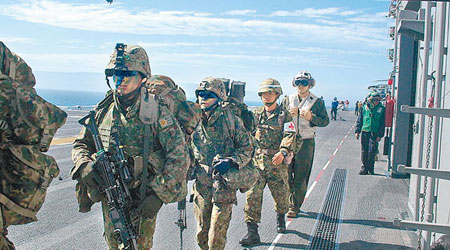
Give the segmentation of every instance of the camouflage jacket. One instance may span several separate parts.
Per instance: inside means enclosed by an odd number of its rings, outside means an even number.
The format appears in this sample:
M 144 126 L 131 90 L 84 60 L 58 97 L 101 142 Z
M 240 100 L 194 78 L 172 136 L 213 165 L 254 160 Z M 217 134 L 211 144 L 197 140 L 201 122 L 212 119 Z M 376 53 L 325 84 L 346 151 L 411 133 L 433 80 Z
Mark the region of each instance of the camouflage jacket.
M 206 167 L 205 172 L 210 174 L 211 170 L 210 168 L 214 159 L 219 159 L 230 158 L 242 168 L 248 164 L 252 157 L 254 150 L 253 146 L 250 141 L 249 134 L 246 130 L 241 119 L 228 110 L 218 106 L 212 113 L 209 118 L 203 117 L 201 123 L 193 134 L 192 141 L 192 145 L 196 159 L 202 166 Z
M 171 197 L 166 197 L 168 194 L 163 191 L 162 186 L 172 189 L 185 188 L 186 178 L 186 173 L 189 165 L 188 150 L 185 142 L 184 135 L 177 121 L 166 107 L 162 105 L 157 106 L 158 120 L 150 125 L 151 132 L 149 136 L 150 144 L 149 157 L 149 183 L 145 184 L 154 191 L 162 201 L 166 203 L 171 202 Z M 99 129 L 100 136 L 106 151 L 111 151 L 110 149 L 114 142 L 110 135 L 113 130 L 119 132 L 119 140 L 124 147 L 124 151 L 127 156 L 133 160 L 134 164 L 131 168 L 135 179 L 139 180 L 142 172 L 144 145 L 144 125 L 139 117 L 139 112 L 141 97 L 138 96 L 136 102 L 125 111 L 121 107 L 116 98 L 112 98 L 111 94 L 96 107 L 96 119 Z M 78 169 L 83 165 L 93 160 L 91 156 L 96 151 L 92 135 L 83 127 L 80 134 L 74 143 L 72 154 L 72 158 L 75 164 L 72 170 L 72 176 L 74 179 L 78 178 Z M 139 186 L 132 187 L 132 192 L 138 191 Z
M 264 109 L 264 106 L 258 107 L 254 112 L 257 123 L 258 123 L 255 135 L 255 137 L 259 144 L 260 149 L 263 150 L 284 151 L 288 153 L 293 151 L 295 142 L 295 128 L 290 129 L 288 128 L 285 129 L 285 125 L 289 125 L 292 120 L 292 118 L 287 110 L 278 105 L 269 115 Z M 275 155 L 272 152 L 271 155 Z

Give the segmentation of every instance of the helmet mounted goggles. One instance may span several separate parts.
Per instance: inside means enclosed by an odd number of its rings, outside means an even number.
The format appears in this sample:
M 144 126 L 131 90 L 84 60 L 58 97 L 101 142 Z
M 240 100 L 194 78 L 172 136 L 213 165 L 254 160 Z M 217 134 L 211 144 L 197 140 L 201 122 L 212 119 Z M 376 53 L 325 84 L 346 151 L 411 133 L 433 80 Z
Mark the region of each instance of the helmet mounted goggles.
M 299 78 L 301 79 L 295 79 L 294 81 L 294 85 L 298 87 L 298 86 L 302 85 L 300 86 L 305 86 L 305 87 L 309 85 L 310 83 L 311 82 L 307 79 Z

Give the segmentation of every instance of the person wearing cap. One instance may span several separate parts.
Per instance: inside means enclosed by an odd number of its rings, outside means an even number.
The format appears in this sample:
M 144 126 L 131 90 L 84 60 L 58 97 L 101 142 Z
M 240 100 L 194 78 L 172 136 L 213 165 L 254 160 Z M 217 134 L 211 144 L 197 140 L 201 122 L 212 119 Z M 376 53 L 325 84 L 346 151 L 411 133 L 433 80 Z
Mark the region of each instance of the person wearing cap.
M 257 180 L 257 178 L 249 178 L 241 174 L 244 167 L 248 165 L 254 153 L 254 147 L 241 119 L 232 111 L 222 106 L 227 97 L 224 84 L 218 77 L 206 77 L 199 84 L 195 91 L 196 96 L 202 110 L 202 120 L 193 134 L 191 143 L 197 164 L 194 171 L 195 181 L 193 186 L 194 200 L 194 212 L 197 223 L 197 241 L 199 248 L 203 250 L 208 249 L 220 250 L 225 248 L 227 237 L 227 232 L 231 218 L 233 204 L 237 204 L 236 193 L 240 183 L 245 182 L 251 179 Z
M 134 245 L 134 249 L 150 249 L 152 246 L 157 214 L 163 203 L 172 203 L 184 198 L 187 192 L 186 181 L 186 176 L 189 165 L 188 149 L 185 141 L 185 137 L 177 121 L 170 111 L 155 98 L 146 87 L 145 83 L 151 75 L 150 67 L 147 54 L 142 46 L 134 45 L 117 44 L 105 71 L 107 83 L 110 87 L 108 77 L 112 77 L 115 88 L 110 90 L 103 101 L 98 104 L 95 109 L 95 116 L 100 138 L 106 154 L 110 156 L 118 153 L 118 147 L 122 148 L 132 176 L 128 187 L 131 197 L 130 206 L 125 208 L 132 226 L 131 233 L 137 237 L 124 243 L 117 232 L 121 223 L 117 223 L 117 215 L 111 212 L 111 208 L 103 189 L 105 181 L 101 171 L 95 159 L 97 150 L 92 133 L 83 126 L 78 137 L 73 143 L 72 158 L 75 166 L 71 171 L 72 179 L 77 180 L 76 191 L 80 212 L 89 212 L 94 203 L 101 202 L 102 206 L 104 225 L 104 235 L 109 249 L 131 249 L 130 245 Z M 120 147 L 112 134 L 117 132 L 120 143 Z
M 358 140 L 361 136 L 361 160 L 363 164 L 359 173 L 361 175 L 374 174 L 374 168 L 375 156 L 378 151 L 378 143 L 384 135 L 385 131 L 385 109 L 381 102 L 381 97 L 379 93 L 375 91 L 371 91 L 367 97 L 367 100 L 364 104 L 358 117 L 355 129 L 355 136 Z
M 244 212 L 248 233 L 239 243 L 243 246 L 249 246 L 261 243 L 257 224 L 261 222 L 261 215 L 264 187 L 268 185 L 275 203 L 275 210 L 277 214 L 277 232 L 284 233 L 286 229 L 285 220 L 285 215 L 288 211 L 289 203 L 288 161 L 293 152 L 296 141 L 295 134 L 295 126 L 288 111 L 279 105 L 277 101 L 283 92 L 280 84 L 277 80 L 269 78 L 262 81 L 259 88 L 258 93 L 264 105 L 259 107 L 254 112 L 257 123 L 255 137 L 259 145 L 254 158 L 260 172 L 260 177 L 256 183 L 246 194 L 246 203 Z
M 299 150 L 294 154 L 294 158 L 289 169 L 290 199 L 289 209 L 287 216 L 293 218 L 297 217 L 306 195 L 309 179 L 313 163 L 315 147 L 316 127 L 324 127 L 329 124 L 329 120 L 324 101 L 313 94 L 309 90 L 315 86 L 315 81 L 309 72 L 305 71 L 298 72 L 292 81 L 292 85 L 297 91 L 284 98 L 282 102 L 282 106 L 288 109 L 293 119 L 296 128 L 296 132 L 302 139 L 302 144 Z

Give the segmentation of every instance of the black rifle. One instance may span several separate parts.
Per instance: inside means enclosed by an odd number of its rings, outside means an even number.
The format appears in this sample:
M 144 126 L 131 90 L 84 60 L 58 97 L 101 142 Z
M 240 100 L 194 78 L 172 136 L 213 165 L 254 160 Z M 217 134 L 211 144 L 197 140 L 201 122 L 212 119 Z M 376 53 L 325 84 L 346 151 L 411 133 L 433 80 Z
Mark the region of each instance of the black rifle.
M 129 184 L 132 179 L 123 150 L 123 146 L 120 144 L 117 132 L 111 134 L 115 142 L 115 154 L 110 156 L 105 152 L 98 130 L 95 119 L 95 111 L 90 111 L 88 115 L 77 121 L 89 130 L 93 137 L 97 151 L 96 156 L 96 167 L 101 173 L 104 183 L 99 189 L 106 194 L 109 211 L 109 216 L 114 227 L 114 234 L 118 237 L 123 249 L 130 250 L 137 250 L 137 236 L 130 217 L 129 210 L 132 200 L 127 184 Z M 88 124 L 85 122 L 89 118 Z

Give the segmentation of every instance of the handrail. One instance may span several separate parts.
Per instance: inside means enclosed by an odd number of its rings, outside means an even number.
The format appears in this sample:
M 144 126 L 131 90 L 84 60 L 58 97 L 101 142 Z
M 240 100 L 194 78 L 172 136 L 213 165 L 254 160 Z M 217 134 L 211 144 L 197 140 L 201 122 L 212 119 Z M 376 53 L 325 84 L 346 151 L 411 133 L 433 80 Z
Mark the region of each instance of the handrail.
M 439 233 L 444 234 L 450 234 L 450 225 L 444 224 L 439 224 L 423 222 L 410 221 L 406 220 L 401 220 L 397 218 L 393 220 L 393 225 L 396 226 L 404 226 L 411 229 L 418 229 L 426 231 Z
M 405 105 L 401 105 L 401 112 L 408 113 L 419 114 L 428 115 L 446 118 L 450 118 L 450 109 L 436 108 L 428 108 L 416 107 Z
M 400 172 L 413 174 L 418 175 L 431 177 L 441 179 L 450 180 L 450 170 L 431 169 L 421 168 L 414 168 L 399 164 L 398 167 L 398 171 Z

